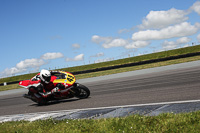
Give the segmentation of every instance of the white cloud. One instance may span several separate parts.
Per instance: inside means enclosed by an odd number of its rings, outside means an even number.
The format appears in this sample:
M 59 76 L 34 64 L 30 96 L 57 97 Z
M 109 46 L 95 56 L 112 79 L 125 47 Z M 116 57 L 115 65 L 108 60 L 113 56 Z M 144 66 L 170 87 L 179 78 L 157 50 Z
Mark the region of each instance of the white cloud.
M 118 32 L 119 34 L 131 32 L 131 31 L 135 30 L 135 27 L 133 27 L 129 29 L 120 29 Z
M 33 58 L 31 59 L 26 59 L 22 61 L 20 61 L 20 62 L 16 64 L 16 66 L 11 68 L 7 68 L 2 72 L 1 73 L 2 76 L 9 76 L 24 72 L 25 72 L 29 69 L 35 69 L 33 70 L 38 71 L 41 66 L 46 64 L 47 62 L 46 63 L 43 59 L 39 59 Z
M 45 64 L 46 62 L 44 60 L 40 59 L 33 58 L 31 59 L 27 59 L 18 63 L 16 66 L 16 68 L 20 69 L 24 69 L 29 68 L 39 67 Z
M 102 47 L 106 48 L 117 47 L 128 45 L 126 44 L 129 42 L 121 38 L 117 38 L 107 37 L 102 37 L 97 35 L 93 35 L 95 36 L 92 36 L 92 40 L 93 42 L 98 44 L 102 44 Z
M 150 40 L 156 40 L 169 39 L 179 37 L 184 37 L 186 38 L 181 38 L 181 40 L 177 40 L 176 44 L 182 44 L 180 43 L 185 42 L 189 41 L 183 39 L 189 39 L 184 36 L 190 36 L 196 34 L 200 29 L 200 23 L 198 23 L 198 22 L 193 25 L 188 22 L 184 22 L 189 19 L 188 13 L 189 14 L 193 11 L 194 11 L 200 14 L 200 1 L 196 1 L 188 10 L 180 10 L 173 8 L 170 9 L 165 11 L 150 11 L 147 15 L 143 20 L 141 25 L 138 25 L 139 28 L 144 30 L 143 31 L 139 31 L 132 34 L 132 40 L 127 40 L 120 38 L 107 37 L 103 37 L 96 35 L 92 36 L 92 42 L 99 44 L 101 44 L 103 48 L 121 47 L 125 47 L 127 49 L 137 48 L 144 47 L 148 45 Z M 132 30 L 130 29 L 123 29 L 119 31 L 119 33 L 128 32 Z M 172 43 L 167 41 L 166 41 L 165 43 Z M 173 46 L 172 44 L 168 46 Z
M 126 49 L 134 49 L 132 48 L 136 49 L 139 48 L 144 47 L 150 44 L 150 42 L 146 41 L 133 41 L 133 42 L 125 46 Z
M 194 3 L 193 6 L 192 5 L 190 9 L 195 11 L 196 12 L 200 15 L 200 1 L 198 1 Z
M 166 49 L 175 48 L 179 46 L 179 45 L 189 43 L 187 42 L 192 41 L 187 37 L 185 36 L 190 36 L 196 34 L 200 29 L 200 23 L 191 24 L 190 22 L 185 22 L 190 19 L 188 15 L 193 11 L 197 11 L 195 12 L 200 13 L 200 2 L 198 1 L 193 4 L 188 10 L 180 10 L 173 8 L 170 9 L 165 11 L 150 11 L 147 15 L 143 20 L 141 25 L 138 25 L 139 29 L 139 30 L 143 29 L 143 31 L 139 31 L 132 34 L 132 40 L 128 39 L 117 38 L 111 37 L 104 37 L 96 35 L 92 36 L 92 42 L 99 44 L 104 48 L 121 47 L 123 47 L 127 49 L 135 49 L 148 46 L 149 45 L 151 40 L 156 40 L 169 39 L 173 38 L 182 37 L 174 42 L 166 41 L 163 43 L 163 47 L 168 48 Z M 119 30 L 119 34 L 122 33 L 131 31 L 131 29 L 121 29 L 123 30 Z
M 108 43 L 112 41 L 114 39 L 111 37 L 102 37 L 97 35 L 93 35 L 92 38 L 92 42 L 99 44 L 103 42 L 106 43 Z
M 173 24 L 177 24 L 185 21 L 188 20 L 188 17 L 186 17 L 187 14 L 188 13 L 182 10 L 178 10 L 174 8 L 171 9 L 166 11 L 150 11 L 148 15 L 143 19 L 142 24 L 138 26 L 140 29 L 144 29 L 153 28 L 158 29 L 166 27 Z
M 191 41 L 191 39 L 187 37 L 183 37 L 176 40 L 178 41 L 175 41 L 179 44 L 185 44 Z
M 167 39 L 177 37 L 187 36 L 192 35 L 196 33 L 197 33 L 200 28 L 200 23 L 196 23 L 195 25 L 191 25 L 191 24 L 187 22 L 183 22 L 183 23 L 172 26 L 170 26 L 166 28 L 164 28 L 160 30 L 151 30 L 141 31 L 137 32 L 132 35 L 132 39 L 137 41 L 138 40 L 154 40 Z
M 80 54 L 80 55 L 75 56 L 74 60 L 76 61 L 80 61 L 84 60 L 84 54 Z
M 187 43 L 191 41 L 191 39 L 187 37 L 183 37 L 179 39 L 178 39 L 175 41 L 164 41 L 162 44 L 162 48 L 165 50 L 175 49 L 176 48 L 183 44 L 187 44 L 184 46 L 188 46 Z
M 128 29 L 122 29 L 118 31 L 119 34 L 126 33 L 130 32 L 132 30 Z
M 101 52 L 99 53 L 98 53 L 94 55 L 90 56 L 91 57 L 100 57 L 105 55 L 103 54 L 105 53 Z
M 103 62 L 112 61 L 114 59 L 112 58 L 107 58 L 105 59 L 99 59 L 95 61 L 95 63 L 99 63 Z
M 66 60 L 67 62 L 72 61 L 83 61 L 84 59 L 84 54 L 79 54 L 81 55 L 78 55 L 73 58 L 66 58 Z
M 73 46 L 72 47 L 75 49 L 79 49 L 80 47 L 80 45 L 76 43 L 71 45 Z
M 140 41 L 127 40 L 120 38 L 115 38 L 115 39 L 108 37 L 92 36 L 94 37 L 93 39 L 95 40 L 94 38 L 96 38 L 96 41 L 94 42 L 99 43 L 101 43 L 103 48 L 104 48 L 108 49 L 106 48 L 119 47 L 123 47 L 127 49 L 135 49 L 139 48 L 144 47 L 150 44 L 150 42 L 148 41 L 142 41 L 138 40 Z
M 200 33 L 198 36 L 197 34 L 197 39 L 200 44 Z
M 11 67 L 13 68 L 7 68 L 2 72 L 0 73 L 2 76 L 0 77 L 4 77 L 14 75 L 18 73 L 24 72 L 27 70 L 25 69 L 19 69 L 15 67 Z
M 107 43 L 103 43 L 102 46 L 105 48 L 117 47 L 124 46 L 128 43 L 126 40 L 119 38 L 118 39 L 114 39 L 111 41 Z
M 185 44 L 183 47 L 183 48 L 191 46 L 189 44 Z
M 177 46 L 176 42 L 170 41 L 164 41 L 162 44 L 163 49 L 167 50 L 176 48 Z
M 58 52 L 59 53 L 47 53 L 41 56 L 42 59 L 47 60 L 61 58 L 65 56 L 63 54 Z
M 44 60 L 48 60 L 60 58 L 64 57 L 65 56 L 61 53 L 45 53 L 45 54 L 40 57 L 42 58 L 37 59 L 39 58 L 26 59 L 17 63 L 15 67 L 10 68 L 6 68 L 5 70 L 0 73 L 3 76 L 1 77 L 9 76 L 17 74 L 31 70 L 32 72 L 36 72 L 40 70 L 38 69 L 43 65 L 47 64 L 48 62 Z

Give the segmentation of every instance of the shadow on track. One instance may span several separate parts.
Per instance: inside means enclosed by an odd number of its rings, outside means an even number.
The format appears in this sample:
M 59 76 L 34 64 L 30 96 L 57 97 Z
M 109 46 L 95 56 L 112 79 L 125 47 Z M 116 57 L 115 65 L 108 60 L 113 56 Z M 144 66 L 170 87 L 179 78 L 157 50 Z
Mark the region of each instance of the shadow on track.
M 41 107 L 42 106 L 50 106 L 56 104 L 70 102 L 72 102 L 77 101 L 82 99 L 64 99 L 62 100 L 58 100 L 50 101 L 45 104 L 42 105 L 35 103 L 29 106 Z

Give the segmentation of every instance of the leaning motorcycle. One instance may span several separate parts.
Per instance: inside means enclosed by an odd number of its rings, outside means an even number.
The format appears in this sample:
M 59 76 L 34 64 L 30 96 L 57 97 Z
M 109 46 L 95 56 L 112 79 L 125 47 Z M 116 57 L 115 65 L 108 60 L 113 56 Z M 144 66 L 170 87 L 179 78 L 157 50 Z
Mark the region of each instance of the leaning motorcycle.
M 40 105 L 44 105 L 50 102 L 57 100 L 73 98 L 75 97 L 80 99 L 84 99 L 89 97 L 90 95 L 90 90 L 85 86 L 81 84 L 76 82 L 76 79 L 74 75 L 68 72 L 60 71 L 57 73 L 51 76 L 51 83 L 52 81 L 55 87 L 58 84 L 62 84 L 66 87 L 64 89 L 60 90 L 49 97 L 43 97 L 41 96 L 39 91 L 35 91 L 34 85 L 32 80 L 24 80 L 19 82 L 19 85 L 23 87 L 29 89 L 28 94 L 26 94 L 22 95 L 26 98 L 28 98 L 37 103 Z M 42 91 L 45 92 L 45 91 L 44 87 Z M 38 98 L 40 98 L 40 101 L 38 101 Z

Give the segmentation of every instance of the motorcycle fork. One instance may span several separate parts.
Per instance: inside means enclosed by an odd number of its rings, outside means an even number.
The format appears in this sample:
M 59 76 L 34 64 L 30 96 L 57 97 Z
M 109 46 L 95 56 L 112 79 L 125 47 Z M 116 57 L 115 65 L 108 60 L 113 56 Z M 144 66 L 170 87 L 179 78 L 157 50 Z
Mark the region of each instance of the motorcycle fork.
M 74 83 L 74 85 L 70 87 L 70 90 L 68 90 L 74 94 L 77 92 L 73 91 L 73 88 L 75 88 L 79 86 L 79 84 L 78 83 Z

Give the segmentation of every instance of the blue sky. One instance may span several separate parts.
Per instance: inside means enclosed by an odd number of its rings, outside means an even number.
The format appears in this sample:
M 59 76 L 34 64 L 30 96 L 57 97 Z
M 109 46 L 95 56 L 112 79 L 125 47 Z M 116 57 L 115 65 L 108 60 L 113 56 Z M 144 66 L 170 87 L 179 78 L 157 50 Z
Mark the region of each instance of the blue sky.
M 0 57 L 0 77 L 4 77 L 39 71 L 44 68 L 49 69 L 61 68 L 94 63 L 141 55 L 144 54 L 183 47 L 191 46 L 192 43 L 198 44 L 200 41 L 200 1 L 194 0 L 107 0 L 22 0 L 0 0 L 0 42 L 1 48 Z

